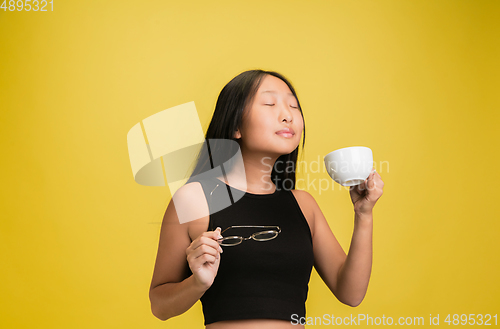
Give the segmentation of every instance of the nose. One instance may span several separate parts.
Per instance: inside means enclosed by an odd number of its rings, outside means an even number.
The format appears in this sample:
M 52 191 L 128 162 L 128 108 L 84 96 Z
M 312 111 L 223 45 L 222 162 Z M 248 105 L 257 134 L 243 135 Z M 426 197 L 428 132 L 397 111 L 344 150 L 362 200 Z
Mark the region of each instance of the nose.
M 287 104 L 282 104 L 280 115 L 280 121 L 282 122 L 284 121 L 288 123 L 291 123 L 293 119 L 293 116 L 291 110 L 289 109 Z

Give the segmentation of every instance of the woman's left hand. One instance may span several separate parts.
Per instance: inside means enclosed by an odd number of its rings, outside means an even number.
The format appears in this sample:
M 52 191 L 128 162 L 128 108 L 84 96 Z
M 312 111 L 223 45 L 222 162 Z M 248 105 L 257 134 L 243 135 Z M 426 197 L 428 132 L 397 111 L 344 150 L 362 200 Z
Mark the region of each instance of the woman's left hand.
M 378 199 L 382 196 L 384 183 L 379 175 L 373 167 L 372 170 L 368 178 L 364 182 L 360 184 L 355 186 L 351 186 L 349 191 L 354 207 L 355 213 L 371 213 L 374 206 Z

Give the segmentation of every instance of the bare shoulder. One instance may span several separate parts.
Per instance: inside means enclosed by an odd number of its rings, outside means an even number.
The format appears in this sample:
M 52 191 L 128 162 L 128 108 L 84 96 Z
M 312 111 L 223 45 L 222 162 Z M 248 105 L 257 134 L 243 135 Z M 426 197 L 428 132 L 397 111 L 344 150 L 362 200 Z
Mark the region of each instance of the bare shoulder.
M 314 208 L 318 206 L 316 201 L 312 195 L 308 192 L 307 191 L 294 189 L 295 190 L 291 190 L 294 196 L 298 202 L 300 206 L 302 211 L 308 211 L 314 210 Z
M 176 191 L 172 197 L 172 201 L 174 205 L 177 217 L 180 224 L 191 222 L 201 218 L 207 217 L 209 214 L 208 206 L 201 184 L 198 182 L 192 182 L 182 186 Z
M 315 220 L 316 209 L 318 208 L 316 201 L 312 195 L 308 191 L 293 189 L 295 190 L 291 190 L 296 200 L 310 227 L 312 233 L 314 232 Z
M 173 196 L 173 198 L 177 196 L 178 197 L 191 197 L 191 194 L 195 194 L 200 195 L 198 194 L 203 194 L 203 190 L 200 182 L 196 181 L 194 181 L 183 185 L 177 189 Z

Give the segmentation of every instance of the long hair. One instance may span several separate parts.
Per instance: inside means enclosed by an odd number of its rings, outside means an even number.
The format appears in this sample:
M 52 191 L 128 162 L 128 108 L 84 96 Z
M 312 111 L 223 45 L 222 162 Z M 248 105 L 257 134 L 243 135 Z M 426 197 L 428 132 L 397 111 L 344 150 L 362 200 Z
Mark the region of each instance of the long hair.
M 267 75 L 271 75 L 280 79 L 285 82 L 296 99 L 304 124 L 302 140 L 302 149 L 304 148 L 305 140 L 305 122 L 299 100 L 291 83 L 282 75 L 274 71 L 254 70 L 250 70 L 239 74 L 224 86 L 218 97 L 213 116 L 206 133 L 205 138 L 207 149 L 202 147 L 198 155 L 195 166 L 190 177 L 186 183 L 196 181 L 195 176 L 209 171 L 213 168 L 215 168 L 226 162 L 234 156 L 238 150 L 238 145 L 234 136 L 241 124 L 244 111 L 253 101 L 255 95 L 263 79 Z M 276 160 L 271 173 L 271 179 L 276 185 L 276 189 L 283 189 L 285 184 L 287 189 L 294 189 L 296 181 L 295 169 L 296 169 L 299 146 L 289 154 L 282 155 Z M 236 143 L 230 143 L 231 147 L 222 140 L 231 140 Z M 217 154 L 217 157 L 212 157 L 211 154 Z

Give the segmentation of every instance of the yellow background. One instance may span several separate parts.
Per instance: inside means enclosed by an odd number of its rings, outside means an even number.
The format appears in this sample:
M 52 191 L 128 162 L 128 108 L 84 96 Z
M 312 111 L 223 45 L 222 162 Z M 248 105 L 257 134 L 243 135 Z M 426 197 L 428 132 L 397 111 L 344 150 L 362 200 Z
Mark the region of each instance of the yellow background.
M 360 306 L 354 309 L 339 303 L 313 271 L 307 305 L 308 316 L 364 314 L 396 318 L 420 316 L 441 315 L 441 326 L 446 314 L 499 314 L 499 163 L 500 53 L 500 5 L 498 1 L 443 0 L 327 1 L 54 1 L 54 12 L 0 12 L 0 86 L 2 173 L 0 236 L 0 327 L 10 328 L 203 328 L 200 303 L 184 314 L 162 323 L 150 313 L 148 291 L 156 254 L 161 217 L 171 196 L 167 187 L 145 187 L 134 182 L 127 151 L 126 134 L 139 121 L 162 110 L 194 100 L 205 132 L 220 90 L 232 77 L 247 69 L 260 68 L 279 71 L 291 80 L 297 90 L 306 120 L 306 143 L 304 159 L 308 164 L 341 147 L 360 145 L 371 147 L 376 164 L 386 161 L 379 171 L 385 183 L 384 194 L 374 209 L 374 266 L 367 296 Z M 353 228 L 353 210 L 347 189 L 332 184 L 329 191 L 310 188 L 346 252 Z M 298 176 L 318 181 L 328 177 L 320 161 L 321 170 L 304 171 Z

